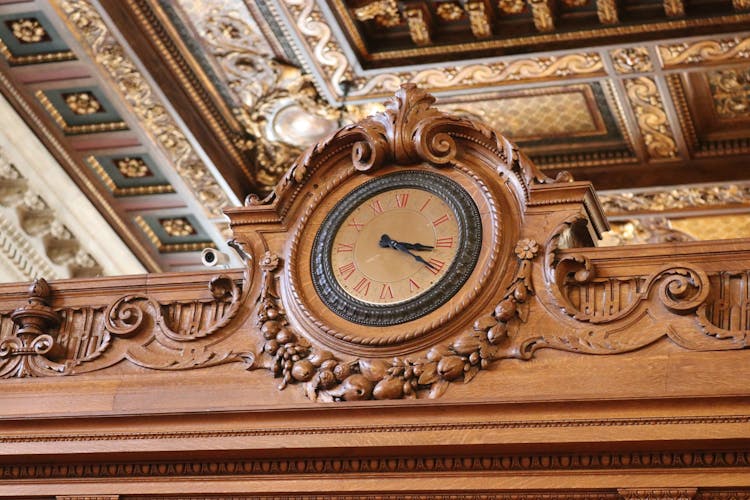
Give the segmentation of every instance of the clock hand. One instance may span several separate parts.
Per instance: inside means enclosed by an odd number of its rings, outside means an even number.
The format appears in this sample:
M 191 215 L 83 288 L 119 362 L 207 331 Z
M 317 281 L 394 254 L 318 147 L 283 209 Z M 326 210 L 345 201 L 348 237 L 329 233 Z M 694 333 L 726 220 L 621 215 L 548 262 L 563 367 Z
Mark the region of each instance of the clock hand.
M 380 246 L 386 248 L 392 246 L 392 242 L 397 244 L 409 250 L 424 251 L 432 250 L 435 248 L 432 246 L 424 245 L 420 243 L 412 243 L 400 242 L 393 240 L 387 235 L 381 235 Z
M 433 270 L 438 271 L 438 269 L 420 256 L 415 254 L 411 252 L 407 245 L 411 245 L 409 244 L 402 243 L 392 239 L 387 235 L 387 234 L 383 234 L 380 239 L 379 246 L 385 248 L 389 247 L 405 253 L 413 257 L 417 261 L 428 267 Z
M 418 243 L 410 243 L 398 242 L 400 243 L 410 250 L 422 251 L 426 251 L 431 250 L 435 247 L 429 246 Z

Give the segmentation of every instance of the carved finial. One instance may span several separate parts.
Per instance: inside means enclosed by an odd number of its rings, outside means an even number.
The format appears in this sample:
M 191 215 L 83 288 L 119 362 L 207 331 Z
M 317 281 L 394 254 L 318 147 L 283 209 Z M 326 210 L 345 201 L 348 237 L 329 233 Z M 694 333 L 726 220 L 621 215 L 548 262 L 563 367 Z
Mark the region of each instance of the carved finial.
M 50 288 L 48 282 L 43 278 L 38 278 L 33 281 L 29 288 L 28 292 L 30 297 L 29 301 L 45 301 L 50 295 Z
M 48 356 L 54 355 L 54 351 L 59 347 L 55 342 L 53 335 L 48 329 L 60 323 L 60 318 L 47 301 L 50 295 L 50 288 L 45 279 L 37 279 L 30 285 L 28 304 L 17 308 L 10 314 L 11 318 L 18 326 L 15 336 L 4 339 L 0 345 L 0 359 L 4 358 L 9 359 L 0 372 L 0 376 L 5 377 L 14 376 L 18 377 L 37 376 L 53 373 L 61 373 L 64 367 L 49 360 Z
M 29 288 L 29 294 L 28 305 L 23 306 L 18 308 L 11 313 L 11 317 L 14 322 L 20 326 L 17 332 L 18 337 L 24 336 L 33 337 L 47 333 L 47 326 L 53 326 L 59 323 L 59 318 L 52 308 L 48 305 L 47 300 L 50 295 L 50 287 L 45 279 L 41 278 L 34 281 Z

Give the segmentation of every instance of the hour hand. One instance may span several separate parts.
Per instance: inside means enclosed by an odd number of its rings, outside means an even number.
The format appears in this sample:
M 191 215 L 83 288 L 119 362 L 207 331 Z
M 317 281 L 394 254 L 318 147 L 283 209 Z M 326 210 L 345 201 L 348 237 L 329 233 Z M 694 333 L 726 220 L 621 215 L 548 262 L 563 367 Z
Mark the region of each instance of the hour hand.
M 411 243 L 399 242 L 391 239 L 387 234 L 383 234 L 380 239 L 379 245 L 383 248 L 391 247 L 395 249 L 403 251 L 406 250 L 424 251 L 431 250 L 435 247 L 432 246 L 424 245 L 420 243 Z
M 405 253 L 413 257 L 417 261 L 434 270 L 438 270 L 435 267 L 420 256 L 412 253 L 406 245 L 409 245 L 394 240 L 390 238 L 387 234 L 383 234 L 380 239 L 379 246 L 385 248 L 389 247 Z
M 424 245 L 420 243 L 405 243 L 401 242 L 401 244 L 410 250 L 421 251 L 426 251 L 431 250 L 435 247 L 432 246 Z

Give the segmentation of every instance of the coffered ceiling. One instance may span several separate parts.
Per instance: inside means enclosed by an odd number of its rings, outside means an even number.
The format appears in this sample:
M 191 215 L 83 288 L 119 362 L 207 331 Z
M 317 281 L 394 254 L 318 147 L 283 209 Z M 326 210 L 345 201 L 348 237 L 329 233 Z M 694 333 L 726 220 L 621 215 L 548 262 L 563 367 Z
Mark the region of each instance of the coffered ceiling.
M 514 141 L 549 174 L 564 169 L 595 184 L 616 230 L 605 244 L 750 235 L 750 31 L 750 2 L 743 0 L 260 0 L 104 0 L 0 1 L 0 90 L 12 108 L 67 176 L 69 187 L 85 196 L 101 215 L 101 220 L 142 265 L 115 272 L 168 271 L 198 268 L 203 247 L 225 248 L 229 234 L 221 209 L 265 194 L 304 147 L 342 125 L 372 112 L 403 83 L 413 82 L 437 96 L 443 109 L 484 121 Z M 84 252 L 92 239 L 74 226 L 90 224 L 79 220 L 66 226 Z M 13 183 L 0 169 L 0 194 Z M 12 164 L 19 175 L 38 176 L 19 165 Z M 94 265 L 95 272 L 114 272 Z

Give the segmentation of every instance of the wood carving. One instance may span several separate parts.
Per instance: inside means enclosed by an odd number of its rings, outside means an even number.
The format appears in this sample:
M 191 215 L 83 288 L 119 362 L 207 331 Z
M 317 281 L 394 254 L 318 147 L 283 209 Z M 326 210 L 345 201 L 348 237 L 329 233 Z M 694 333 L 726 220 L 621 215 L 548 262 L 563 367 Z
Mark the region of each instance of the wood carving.
M 450 387 L 468 383 L 503 359 L 531 360 L 541 348 L 584 354 L 616 354 L 634 351 L 664 340 L 691 351 L 737 350 L 746 347 L 750 325 L 747 290 L 750 279 L 750 244 L 714 246 L 710 259 L 697 243 L 686 242 L 652 247 L 644 258 L 622 248 L 595 248 L 594 241 L 607 225 L 591 186 L 563 174 L 553 179 L 542 174 L 509 140 L 481 124 L 443 114 L 432 106 L 435 99 L 413 86 L 404 86 L 388 103 L 385 111 L 335 132 L 304 152 L 267 199 L 250 198 L 246 206 L 228 210 L 236 240 L 233 244 L 248 264 L 240 284 L 237 274 L 212 277 L 207 292 L 192 284 L 167 284 L 168 300 L 155 289 L 134 286 L 103 301 L 91 299 L 85 306 L 73 301 L 72 285 L 55 285 L 54 302 L 44 281 L 35 284 L 28 298 L 0 316 L 0 376 L 11 377 L 82 374 L 112 369 L 125 359 L 133 370 L 189 370 L 236 362 L 249 370 L 269 370 L 281 389 L 296 385 L 312 401 L 331 401 L 439 397 Z M 312 282 L 312 268 L 321 257 L 312 255 L 315 235 L 341 200 L 368 181 L 406 171 L 431 173 L 417 176 L 427 184 L 439 174 L 475 203 L 479 219 L 467 235 L 482 239 L 477 259 L 468 261 L 468 277 L 439 307 L 422 309 L 417 317 L 381 325 L 376 321 L 353 322 L 324 304 Z M 409 258 L 434 247 L 389 240 Z M 407 206 L 402 192 L 393 194 L 394 210 Z M 439 244 L 454 245 L 453 236 Z M 445 219 L 431 221 L 434 228 Z
M 40 376 L 59 373 L 63 369 L 60 364 L 52 362 L 49 358 L 57 348 L 54 337 L 50 333 L 50 327 L 54 327 L 59 321 L 59 317 L 49 305 L 47 300 L 50 295 L 50 287 L 44 279 L 39 279 L 34 281 L 29 289 L 29 298 L 27 304 L 16 309 L 10 314 L 10 318 L 17 326 L 13 336 L 6 336 L 0 343 L 0 377 L 17 377 Z
M 242 286 L 226 275 L 214 276 L 207 287 L 211 296 L 163 303 L 148 294 L 127 294 L 106 305 L 78 306 L 54 308 L 48 304 L 52 294 L 49 285 L 42 279 L 35 281 L 30 289 L 28 304 L 17 308 L 8 314 L 0 314 L 0 332 L 4 333 L 0 347 L 0 378 L 80 374 L 106 369 L 125 359 L 142 368 L 161 370 L 176 370 L 210 366 L 234 361 L 251 362 L 255 355 L 247 351 L 225 350 L 217 346 L 233 331 L 231 327 L 247 298 L 249 270 Z M 9 319 L 17 324 L 14 328 Z

